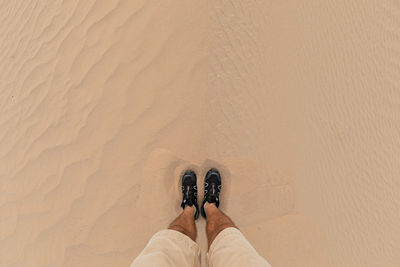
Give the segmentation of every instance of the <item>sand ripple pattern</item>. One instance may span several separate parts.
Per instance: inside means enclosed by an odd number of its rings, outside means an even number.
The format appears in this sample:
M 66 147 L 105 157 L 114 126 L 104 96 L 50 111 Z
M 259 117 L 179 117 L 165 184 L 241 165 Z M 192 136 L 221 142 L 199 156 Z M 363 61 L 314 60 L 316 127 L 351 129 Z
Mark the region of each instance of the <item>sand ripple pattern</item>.
M 216 166 L 222 171 L 224 179 L 222 206 L 261 253 L 274 266 L 400 266 L 399 166 L 400 144 L 400 5 L 395 1 L 247 1 L 218 0 L 212 1 L 100 0 L 0 1 L 0 267 L 71 266 L 128 266 L 154 232 L 165 227 L 179 212 L 179 176 L 186 167 L 196 170 L 201 180 L 208 168 Z M 204 221 L 198 221 L 199 243 L 205 249 Z
M 170 10 L 171 2 L 102 0 L 74 1 L 28 1 L 22 2 L 2 1 L 0 35 L 0 86 L 1 90 L 0 149 L 0 266 L 128 266 L 151 233 L 160 228 L 170 219 L 166 214 L 147 224 L 149 216 L 139 205 L 150 192 L 144 184 L 142 171 L 153 149 L 160 147 L 171 149 L 179 145 L 176 134 L 186 131 L 187 121 L 197 120 L 198 112 L 184 113 L 187 109 L 200 110 L 197 102 L 202 87 L 202 53 L 198 53 L 202 45 L 201 35 L 193 35 L 192 30 L 197 31 L 201 7 L 187 3 Z M 199 135 L 195 132 L 189 140 L 181 142 L 183 146 L 200 142 Z M 161 161 L 153 167 L 163 167 Z M 164 214 L 157 208 L 157 215 Z

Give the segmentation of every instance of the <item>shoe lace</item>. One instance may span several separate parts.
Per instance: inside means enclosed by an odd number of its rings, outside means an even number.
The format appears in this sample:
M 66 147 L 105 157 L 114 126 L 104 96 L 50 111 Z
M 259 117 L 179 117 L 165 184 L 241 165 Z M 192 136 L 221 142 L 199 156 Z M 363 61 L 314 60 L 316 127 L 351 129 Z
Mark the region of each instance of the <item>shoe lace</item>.
M 221 186 L 218 186 L 214 183 L 210 183 L 210 185 L 207 184 L 207 187 L 210 187 L 204 192 L 207 194 L 207 198 L 208 202 L 214 202 L 219 201 L 219 197 Z
M 188 186 L 182 186 L 182 191 L 184 196 L 183 201 L 183 203 L 188 205 L 191 206 L 194 204 L 193 201 L 197 196 L 196 190 L 196 186 L 190 187 L 192 186 L 186 185 Z

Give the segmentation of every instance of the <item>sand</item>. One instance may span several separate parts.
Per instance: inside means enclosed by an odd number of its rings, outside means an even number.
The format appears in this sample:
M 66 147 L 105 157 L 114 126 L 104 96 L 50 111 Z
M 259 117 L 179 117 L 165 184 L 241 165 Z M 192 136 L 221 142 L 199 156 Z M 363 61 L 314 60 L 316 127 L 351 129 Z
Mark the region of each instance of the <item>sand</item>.
M 47 0 L 43 1 L 0 1 L 0 266 L 128 266 L 155 232 L 164 228 L 180 211 L 179 176 L 185 168 L 193 168 L 201 179 L 211 165 L 220 168 L 224 181 L 221 207 L 236 223 L 260 253 L 274 266 L 400 266 L 400 184 L 399 180 L 400 130 L 400 5 L 395 1 L 212 1 L 189 1 Z M 204 220 L 197 222 L 200 245 L 205 251 Z

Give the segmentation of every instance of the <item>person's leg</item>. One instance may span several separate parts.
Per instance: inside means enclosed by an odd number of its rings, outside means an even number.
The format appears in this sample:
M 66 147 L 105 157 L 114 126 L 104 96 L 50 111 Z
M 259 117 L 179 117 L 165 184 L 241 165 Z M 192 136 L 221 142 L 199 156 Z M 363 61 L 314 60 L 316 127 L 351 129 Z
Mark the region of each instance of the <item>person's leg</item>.
M 211 245 L 214 240 L 219 233 L 223 230 L 230 227 L 236 227 L 230 218 L 227 216 L 221 211 L 213 204 L 209 203 L 205 203 L 204 208 L 207 215 L 206 220 L 206 230 L 208 241 L 208 247 L 209 249 Z
M 186 206 L 181 214 L 170 224 L 168 229 L 174 230 L 182 233 L 189 237 L 194 241 L 195 241 L 197 232 L 196 229 L 195 221 L 194 217 L 195 211 L 195 207 L 191 206 Z
M 215 169 L 211 169 L 206 175 L 204 182 L 205 191 L 203 203 L 201 209 L 201 214 L 207 220 L 206 228 L 209 250 L 208 254 L 209 264 L 210 267 L 223 267 L 227 266 L 234 267 L 238 266 L 257 267 L 271 267 L 256 251 L 234 224 L 230 218 L 218 209 L 219 205 L 219 197 L 222 186 L 220 173 Z
M 181 206 L 183 209 L 182 213 L 175 219 L 172 222 L 167 229 L 160 231 L 154 235 L 140 254 L 133 262 L 131 267 L 148 267 L 153 266 L 166 267 L 195 266 L 199 266 L 200 262 L 200 250 L 198 245 L 194 242 L 196 238 L 196 231 L 195 220 L 198 216 L 197 195 L 196 177 L 193 171 L 186 171 L 182 178 L 182 189 L 183 197 Z

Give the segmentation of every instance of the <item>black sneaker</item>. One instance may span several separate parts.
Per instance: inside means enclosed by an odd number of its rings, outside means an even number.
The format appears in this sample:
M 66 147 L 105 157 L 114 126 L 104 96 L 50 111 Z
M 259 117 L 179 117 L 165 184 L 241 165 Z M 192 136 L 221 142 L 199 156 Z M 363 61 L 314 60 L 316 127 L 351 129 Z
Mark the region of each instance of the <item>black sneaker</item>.
M 205 211 L 204 206 L 206 202 L 210 203 L 214 203 L 217 208 L 219 207 L 219 197 L 221 189 L 221 178 L 220 174 L 218 170 L 213 168 L 208 171 L 205 177 L 204 184 L 204 198 L 201 209 L 201 213 L 204 218 L 206 218 L 206 214 Z
M 181 205 L 183 209 L 187 206 L 186 205 L 190 206 L 194 206 L 196 209 L 194 216 L 196 220 L 199 216 L 199 210 L 197 200 L 197 180 L 196 175 L 193 171 L 189 170 L 188 170 L 183 174 L 182 181 L 182 189 L 183 199 Z

